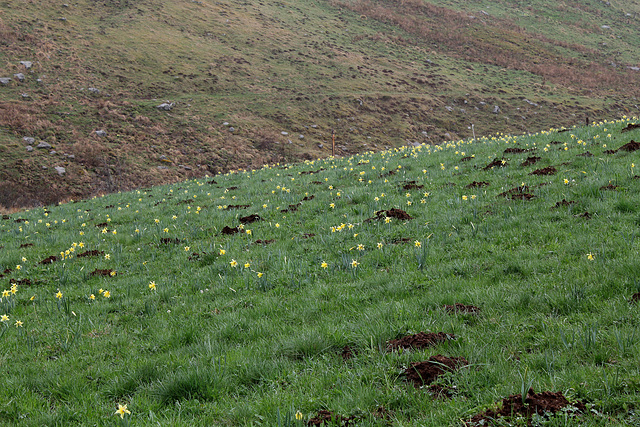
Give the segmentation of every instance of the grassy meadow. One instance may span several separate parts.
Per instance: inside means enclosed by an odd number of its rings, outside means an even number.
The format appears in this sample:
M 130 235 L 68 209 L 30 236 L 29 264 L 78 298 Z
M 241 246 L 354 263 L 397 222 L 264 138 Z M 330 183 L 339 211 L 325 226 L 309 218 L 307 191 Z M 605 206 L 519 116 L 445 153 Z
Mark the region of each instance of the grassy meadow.
M 562 392 L 570 402 L 586 404 L 585 413 L 573 416 L 569 410 L 546 416 L 501 418 L 495 425 L 624 425 L 640 422 L 639 308 L 632 298 L 640 289 L 640 186 L 638 153 L 619 149 L 640 136 L 632 118 L 524 135 L 499 135 L 343 157 L 268 166 L 256 171 L 242 171 L 4 215 L 0 221 L 0 273 L 3 292 L 0 307 L 0 425 L 259 426 L 317 425 L 321 414 L 333 414 L 324 425 L 417 426 L 463 425 L 481 411 L 498 407 L 503 398 L 526 390 Z M 464 358 L 467 364 L 436 378 L 449 396 L 437 396 L 429 386 L 414 386 L 403 373 L 410 365 L 436 355 Z M 420 332 L 443 332 L 451 338 L 425 349 L 390 351 L 388 341 Z M 476 305 L 476 313 L 449 312 L 444 305 Z

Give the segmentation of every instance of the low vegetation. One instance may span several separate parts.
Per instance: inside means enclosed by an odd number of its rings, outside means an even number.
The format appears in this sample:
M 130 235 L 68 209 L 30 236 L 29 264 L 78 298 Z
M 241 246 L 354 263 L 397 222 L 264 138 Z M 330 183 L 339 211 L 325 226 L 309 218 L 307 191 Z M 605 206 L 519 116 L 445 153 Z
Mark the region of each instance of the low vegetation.
M 423 145 L 239 171 L 4 215 L 0 221 L 1 341 L 0 420 L 3 425 L 281 425 L 512 425 L 630 425 L 638 422 L 640 375 L 638 316 L 640 293 L 639 247 L 640 185 L 637 160 L 640 132 L 636 119 L 626 118 L 523 135 L 498 135 L 447 142 L 439 146 Z

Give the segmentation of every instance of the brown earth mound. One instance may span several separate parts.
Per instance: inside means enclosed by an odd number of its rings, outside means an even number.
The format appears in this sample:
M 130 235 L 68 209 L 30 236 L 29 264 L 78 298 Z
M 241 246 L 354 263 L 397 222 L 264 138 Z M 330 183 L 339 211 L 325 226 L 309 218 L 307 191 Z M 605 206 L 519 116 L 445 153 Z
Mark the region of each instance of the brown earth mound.
M 586 157 L 593 157 L 593 154 L 591 152 L 587 151 L 585 152 L 580 154 L 577 156 Z
M 487 182 L 482 181 L 482 182 L 473 181 L 473 182 L 467 185 L 466 188 L 479 188 L 487 186 L 489 186 L 489 183 Z
M 161 244 L 179 244 L 180 242 L 181 241 L 177 238 L 161 238 L 160 241 Z
M 541 157 L 535 156 L 530 156 L 532 157 L 528 157 L 520 166 L 525 167 L 534 164 L 540 160 L 541 160 Z
M 536 393 L 530 388 L 523 403 L 521 394 L 512 395 L 503 399 L 499 409 L 493 410 L 490 409 L 474 416 L 469 422 L 470 425 L 478 426 L 481 425 L 489 425 L 492 421 L 502 417 L 523 416 L 530 419 L 534 413 L 543 416 L 548 413 L 554 414 L 560 410 L 570 406 L 576 408 L 583 413 L 585 409 L 585 405 L 579 401 L 574 403 L 569 402 L 561 392 L 546 392 Z
M 226 208 L 226 210 L 239 209 L 245 209 L 250 207 L 250 205 L 228 205 Z
M 408 349 L 421 349 L 434 346 L 451 339 L 455 339 L 455 336 L 451 334 L 447 334 L 443 332 L 431 333 L 420 332 L 416 334 L 403 337 L 398 339 L 392 340 L 387 343 L 387 348 L 389 351 L 398 350 L 399 348 Z
M 104 255 L 104 251 L 92 250 L 90 251 L 86 251 L 77 255 L 78 258 L 85 257 L 92 257 L 97 256 Z
M 504 150 L 504 154 L 515 154 L 527 152 L 528 150 L 516 147 L 512 147 Z
M 525 192 L 529 190 L 529 187 L 525 185 L 525 186 L 516 187 L 509 190 L 505 192 L 499 194 L 498 197 L 508 197 L 515 200 L 529 200 L 535 197 L 535 195 Z
M 631 301 L 632 303 L 636 303 L 640 302 L 640 292 L 637 292 L 632 296 Z
M 287 209 L 283 209 L 280 211 L 281 213 L 294 212 L 298 210 L 298 209 L 301 205 L 301 203 L 296 203 L 298 204 L 290 204 L 288 208 Z
M 263 219 L 257 214 L 254 214 L 239 218 L 239 220 L 242 224 L 246 224 L 251 223 L 258 221 L 260 221 Z
M 375 216 L 371 218 L 366 219 L 365 222 L 370 222 L 368 221 L 376 220 L 385 219 L 386 217 L 399 219 L 402 220 L 408 220 L 413 219 L 408 213 L 400 209 L 393 208 L 389 210 L 383 210 L 375 212 Z
M 575 217 L 578 217 L 583 218 L 588 220 L 591 219 L 591 215 L 587 212 L 582 213 L 584 214 L 575 215 Z
M 236 227 L 232 228 L 228 226 L 223 226 L 225 227 L 221 230 L 221 234 L 228 235 L 232 235 L 240 232 L 240 230 Z
M 34 244 L 32 243 L 24 243 L 19 246 L 20 250 L 21 248 L 25 248 L 34 246 Z
M 497 158 L 483 168 L 485 170 L 489 170 L 495 167 L 501 167 L 508 166 L 508 162 L 504 159 L 497 159 Z
M 633 140 L 630 141 L 630 142 L 624 145 L 618 149 L 618 151 L 622 151 L 631 152 L 636 151 L 640 149 L 640 143 L 637 142 Z
M 404 184 L 402 188 L 405 190 L 421 189 L 424 188 L 424 185 L 417 184 L 416 181 L 409 181 Z
M 557 171 L 553 166 L 549 166 L 549 167 L 538 169 L 530 173 L 529 175 L 553 175 L 557 173 Z
M 258 239 L 253 243 L 258 244 L 262 244 L 264 245 L 273 243 L 276 240 L 272 239 L 262 240 L 263 239 Z
M 456 303 L 453 305 L 446 305 L 444 306 L 445 310 L 449 313 L 468 313 L 475 314 L 479 313 L 480 309 L 479 307 L 472 305 L 465 305 L 460 303 Z
M 635 129 L 640 128 L 640 124 L 632 123 L 631 123 L 626 126 L 626 127 L 621 130 L 621 132 L 627 132 Z
M 351 346 L 346 345 L 342 350 L 341 355 L 342 357 L 345 361 L 353 358 L 355 354 L 355 350 L 350 347 Z
M 57 257 L 55 256 L 50 256 L 44 259 L 39 262 L 41 264 L 50 264 L 57 261 Z
M 90 273 L 90 276 L 105 276 L 109 277 L 110 276 L 114 276 L 118 274 L 114 271 L 110 269 L 95 269 L 94 271 Z
M 600 187 L 600 190 L 615 190 L 619 187 L 618 186 L 610 183 L 610 184 Z
M 426 361 L 412 363 L 410 367 L 406 369 L 404 373 L 407 379 L 413 382 L 413 383 L 416 388 L 432 383 L 438 377 L 446 372 L 450 372 L 454 371 L 460 367 L 468 364 L 468 361 L 462 357 L 455 357 L 451 358 L 441 355 L 436 355 L 431 357 Z
M 566 199 L 564 199 L 561 201 L 556 203 L 551 209 L 556 209 L 562 207 L 568 207 L 577 203 L 574 201 L 566 201 Z

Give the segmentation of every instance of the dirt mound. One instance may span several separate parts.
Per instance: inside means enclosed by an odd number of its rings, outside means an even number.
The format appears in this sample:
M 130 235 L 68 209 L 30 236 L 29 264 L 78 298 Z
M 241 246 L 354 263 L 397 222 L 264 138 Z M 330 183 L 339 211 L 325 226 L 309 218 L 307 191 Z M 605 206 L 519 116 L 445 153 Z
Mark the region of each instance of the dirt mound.
M 416 388 L 432 383 L 438 377 L 446 372 L 450 372 L 454 371 L 460 367 L 468 364 L 468 361 L 462 357 L 455 357 L 451 358 L 441 355 L 436 355 L 431 357 L 426 361 L 412 363 L 404 372 L 407 379 L 413 382 L 413 383 Z
M 590 214 L 587 212 L 585 212 L 582 214 L 575 215 L 575 217 L 578 217 L 583 218 L 588 220 L 592 218 Z
M 86 251 L 77 255 L 78 258 L 85 257 L 92 257 L 97 256 L 104 255 L 104 251 L 92 250 L 90 251 Z
M 479 188 L 487 186 L 489 186 L 489 183 L 484 181 L 480 182 L 474 181 L 473 182 L 467 185 L 466 188 Z
M 631 301 L 632 303 L 636 303 L 640 302 L 640 292 L 637 292 L 632 296 Z
M 228 226 L 224 226 L 222 230 L 221 229 L 221 234 L 228 235 L 232 235 L 240 232 L 240 229 L 237 227 L 232 228 Z
M 568 207 L 574 204 L 576 204 L 576 202 L 572 200 L 573 201 L 566 201 L 566 199 L 563 199 L 563 200 L 556 203 L 551 209 L 556 209 L 562 207 Z
M 529 190 L 529 187 L 525 185 L 525 186 L 516 187 L 509 190 L 505 192 L 499 194 L 498 197 L 507 197 L 516 200 L 529 200 L 535 197 L 535 195 L 525 192 Z
M 419 184 L 418 185 L 416 181 L 408 181 L 401 187 L 405 190 L 421 189 L 424 188 L 424 185 Z
M 408 213 L 400 209 L 393 208 L 389 210 L 376 211 L 374 217 L 366 219 L 365 222 L 370 222 L 368 221 L 376 220 L 385 219 L 386 217 L 399 219 L 402 220 L 409 220 L 413 219 Z
M 280 211 L 281 213 L 294 212 L 298 210 L 298 209 L 301 205 L 301 203 L 296 203 L 298 204 L 290 204 L 288 208 L 287 209 L 283 209 Z
M 57 257 L 55 256 L 50 256 L 44 259 L 39 262 L 41 264 L 50 264 L 57 261 Z
M 516 154 L 523 153 L 529 151 L 529 150 L 524 149 L 516 147 L 513 147 L 505 149 L 503 153 L 506 154 Z
M 228 205 L 225 209 L 225 210 L 240 209 L 245 209 L 250 207 L 250 205 Z
M 538 169 L 530 173 L 529 175 L 553 175 L 557 173 L 557 171 L 554 166 L 549 166 L 549 167 Z
M 177 238 L 161 238 L 160 241 L 161 244 L 166 244 L 164 245 L 171 244 L 180 244 L 180 240 Z
M 355 356 L 355 350 L 350 347 L 350 346 L 346 345 L 343 349 L 342 348 L 341 355 L 344 361 L 351 359 Z
M 258 221 L 260 221 L 263 219 L 257 214 L 254 214 L 239 218 L 239 220 L 242 224 L 246 224 L 251 223 Z
M 398 339 L 392 340 L 387 343 L 387 348 L 389 351 L 398 350 L 399 348 L 408 349 L 421 349 L 434 346 L 451 339 L 455 339 L 455 336 L 451 334 L 447 334 L 443 332 L 431 333 L 420 332 L 416 334 L 403 337 Z
M 320 410 L 317 415 L 309 420 L 307 424 L 309 426 L 319 426 L 323 425 L 330 426 L 349 426 L 356 425 L 356 416 L 344 417 L 340 415 L 327 410 Z
M 593 154 L 591 152 L 587 151 L 585 152 L 580 154 L 577 156 L 584 157 L 593 157 Z
M 571 406 L 577 408 L 580 412 L 584 412 L 585 408 L 584 404 L 578 401 L 573 404 L 567 400 L 561 392 L 546 392 L 536 393 L 530 388 L 525 398 L 524 403 L 521 394 L 512 395 L 503 399 L 499 409 L 494 410 L 490 409 L 474 416 L 469 422 L 470 425 L 488 425 L 493 420 L 504 417 L 511 417 L 515 415 L 523 416 L 529 418 L 534 414 L 543 416 L 548 413 L 554 414 L 563 408 Z
M 29 247 L 33 247 L 35 245 L 32 243 L 24 243 L 19 246 L 20 249 Z
M 626 126 L 626 127 L 621 130 L 621 132 L 627 132 L 635 129 L 640 128 L 640 124 L 632 123 L 631 123 Z
M 472 305 L 465 305 L 460 303 L 456 303 L 453 305 L 445 305 L 444 307 L 446 312 L 451 313 L 468 313 L 475 314 L 479 313 L 480 309 L 479 307 Z
M 618 186 L 610 183 L 610 184 L 600 187 L 600 190 L 615 190 L 619 187 Z
M 631 152 L 636 151 L 640 149 L 640 143 L 633 140 L 630 141 L 630 142 L 624 145 L 617 150 L 618 151 L 622 151 Z
M 534 164 L 540 160 L 541 160 L 541 157 L 535 156 L 530 156 L 532 157 L 528 157 L 520 166 L 525 167 Z
M 90 273 L 90 276 L 106 276 L 108 277 L 117 275 L 117 274 L 114 270 L 108 269 L 95 269 L 94 271 Z
M 497 159 L 497 158 L 483 168 L 485 170 L 489 170 L 495 167 L 503 167 L 508 166 L 508 162 L 504 159 Z
M 273 239 L 261 240 L 263 239 L 258 239 L 253 243 L 258 244 L 260 244 L 265 245 L 270 244 L 276 241 Z

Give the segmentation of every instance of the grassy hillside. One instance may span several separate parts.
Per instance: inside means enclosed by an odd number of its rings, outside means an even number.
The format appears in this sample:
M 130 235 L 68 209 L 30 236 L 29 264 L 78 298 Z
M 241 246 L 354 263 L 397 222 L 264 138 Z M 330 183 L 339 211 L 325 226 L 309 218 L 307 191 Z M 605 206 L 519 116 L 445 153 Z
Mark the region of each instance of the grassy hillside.
M 631 425 L 638 422 L 640 375 L 638 320 L 640 281 L 638 228 L 640 224 L 640 180 L 637 172 L 640 126 L 636 119 L 625 119 L 519 136 L 500 135 L 396 149 L 225 174 L 6 215 L 0 220 L 1 321 L 0 328 L 0 419 L 3 425 L 216 425 L 245 426 L 324 425 L 419 426 L 472 425 L 497 417 L 499 425 Z
M 628 67 L 638 66 L 637 1 L 625 2 L 625 8 L 595 0 L 574 5 L 547 2 L 371 1 L 304 0 L 295 2 L 126 0 L 69 2 L 6 0 L 0 2 L 0 76 L 13 79 L 0 87 L 0 202 L 5 207 L 33 205 L 168 182 L 229 170 L 331 155 L 331 132 L 336 132 L 337 156 L 420 143 L 438 144 L 447 140 L 499 132 L 512 134 L 637 113 L 640 72 Z M 27 152 L 24 136 L 52 146 Z M 170 111 L 156 108 L 164 102 L 174 105 Z M 23 73 L 23 82 L 13 75 Z

